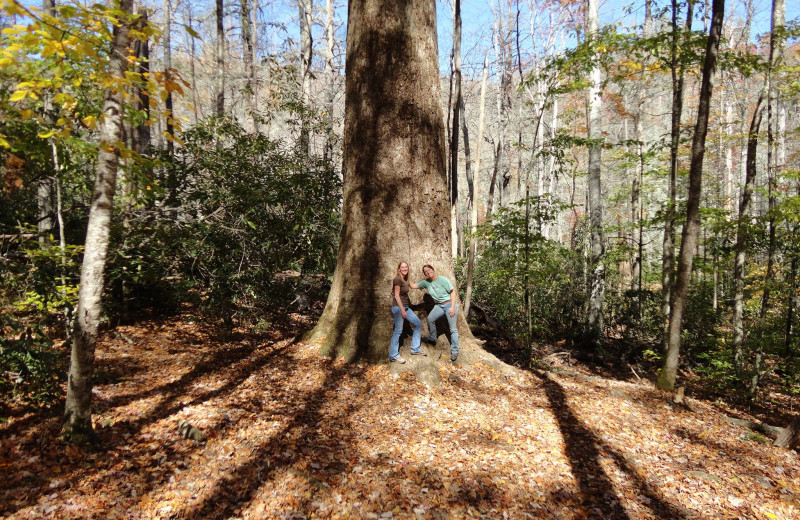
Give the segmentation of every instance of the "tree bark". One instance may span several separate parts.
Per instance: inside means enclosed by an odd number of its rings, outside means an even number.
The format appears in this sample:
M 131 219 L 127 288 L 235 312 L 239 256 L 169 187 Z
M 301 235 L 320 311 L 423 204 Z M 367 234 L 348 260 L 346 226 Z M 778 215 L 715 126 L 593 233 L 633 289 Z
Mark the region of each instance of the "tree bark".
M 325 310 L 310 337 L 323 340 L 322 350 L 325 354 L 351 359 L 386 360 L 393 325 L 391 318 L 391 284 L 399 261 L 410 261 L 413 282 L 422 279 L 421 264 L 432 264 L 438 273 L 455 283 L 450 252 L 450 220 L 446 178 L 444 126 L 438 71 L 435 0 L 410 0 L 400 3 L 393 0 L 350 0 L 348 17 L 345 102 L 343 223 L 336 269 Z M 459 332 L 461 343 L 466 346 L 470 338 L 463 312 L 459 312 Z M 412 292 L 412 299 L 418 300 L 421 294 Z
M 102 312 L 101 300 L 104 282 L 104 272 L 107 254 L 117 171 L 120 159 L 117 144 L 122 138 L 122 124 L 124 91 L 120 89 L 109 89 L 105 94 L 102 119 L 98 126 L 100 146 L 96 166 L 96 177 L 86 234 L 84 256 L 81 272 L 79 297 L 69 371 L 64 421 L 64 432 L 77 440 L 92 436 L 91 403 L 95 347 L 99 322 Z M 130 44 L 129 32 L 131 20 L 124 18 L 114 29 L 109 60 L 109 71 L 117 77 L 123 77 L 128 69 L 127 50 Z M 133 0 L 119 0 L 116 8 L 131 16 Z
M 592 342 L 598 342 L 602 335 L 603 323 L 603 303 L 605 288 L 604 241 L 603 232 L 603 206 L 601 184 L 601 153 L 602 127 L 601 112 L 602 108 L 601 73 L 599 66 L 594 65 L 590 74 L 591 85 L 587 92 L 587 130 L 590 141 L 588 164 L 588 206 L 591 248 L 590 259 L 590 293 L 587 316 L 587 324 Z M 597 0 L 587 0 L 586 24 L 587 28 L 587 39 L 591 40 L 597 37 L 599 24 Z
M 674 389 L 679 359 L 682 319 L 688 295 L 694 254 L 700 227 L 700 218 L 699 207 L 701 198 L 702 172 L 714 75 L 716 71 L 717 57 L 724 14 L 724 0 L 712 0 L 712 16 L 703 69 L 697 116 L 692 145 L 686 215 L 686 222 L 683 228 L 679 259 L 677 278 L 672 297 L 670 308 L 668 344 L 663 366 L 657 382 L 659 388 L 670 391 Z

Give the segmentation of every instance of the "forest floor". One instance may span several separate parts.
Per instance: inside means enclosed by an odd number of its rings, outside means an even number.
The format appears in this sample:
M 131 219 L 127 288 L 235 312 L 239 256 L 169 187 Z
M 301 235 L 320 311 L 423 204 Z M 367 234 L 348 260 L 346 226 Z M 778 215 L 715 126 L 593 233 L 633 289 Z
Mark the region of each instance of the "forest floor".
M 599 377 L 576 365 L 565 371 L 496 370 L 481 362 L 468 365 L 443 363 L 441 385 L 428 388 L 407 371 L 396 375 L 387 365 L 349 364 L 320 357 L 317 345 L 301 340 L 313 320 L 294 314 L 262 331 L 222 331 L 190 314 L 119 327 L 103 335 L 97 349 L 97 383 L 94 391 L 95 423 L 103 447 L 94 451 L 67 444 L 59 438 L 60 419 L 57 414 L 13 413 L 0 427 L 0 514 L 8 518 L 254 519 L 259 518 L 564 518 L 648 519 L 733 518 L 774 519 L 800 518 L 800 460 L 795 452 L 774 448 L 752 432 L 727 422 L 718 403 L 689 399 L 693 411 L 674 405 L 650 383 Z M 178 421 L 185 419 L 208 435 L 206 444 L 180 438 Z

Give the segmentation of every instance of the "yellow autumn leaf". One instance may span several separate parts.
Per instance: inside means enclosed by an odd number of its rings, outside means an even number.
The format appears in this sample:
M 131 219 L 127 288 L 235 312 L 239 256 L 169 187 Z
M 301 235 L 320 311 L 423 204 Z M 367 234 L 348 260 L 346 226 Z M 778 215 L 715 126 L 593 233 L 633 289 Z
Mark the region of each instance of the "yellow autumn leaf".
M 0 147 L 6 148 L 10 148 L 10 144 L 7 140 L 2 137 L 0 137 Z
M 84 118 L 83 117 L 82 121 L 85 126 L 91 130 L 94 130 L 96 127 L 97 121 L 95 116 L 88 116 Z
M 20 90 L 16 91 L 10 96 L 9 101 L 12 102 L 20 101 L 25 98 L 28 93 L 28 91 L 23 90 Z
M 55 134 L 55 130 L 49 130 L 51 131 L 42 132 L 38 133 L 37 136 L 44 139 L 44 138 L 48 138 L 54 135 Z

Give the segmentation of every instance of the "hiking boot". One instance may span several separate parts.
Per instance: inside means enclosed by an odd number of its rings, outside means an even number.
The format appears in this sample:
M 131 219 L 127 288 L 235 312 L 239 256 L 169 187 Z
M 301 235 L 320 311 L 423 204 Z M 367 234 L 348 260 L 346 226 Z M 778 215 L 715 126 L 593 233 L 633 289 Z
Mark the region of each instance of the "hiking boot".
M 400 364 L 404 364 L 406 363 L 406 359 L 401 356 L 396 357 L 398 358 L 390 359 L 391 362 L 395 362 Z
M 456 355 L 455 355 L 451 354 L 450 358 L 451 362 L 456 362 L 456 361 L 458 357 L 457 353 Z
M 421 356 L 426 357 L 429 355 L 424 350 L 420 350 L 420 351 L 413 352 L 412 350 L 411 355 L 413 356 Z
M 436 344 L 436 340 L 431 339 L 428 337 L 424 337 L 420 339 L 422 340 L 421 341 L 427 344 L 434 345 Z

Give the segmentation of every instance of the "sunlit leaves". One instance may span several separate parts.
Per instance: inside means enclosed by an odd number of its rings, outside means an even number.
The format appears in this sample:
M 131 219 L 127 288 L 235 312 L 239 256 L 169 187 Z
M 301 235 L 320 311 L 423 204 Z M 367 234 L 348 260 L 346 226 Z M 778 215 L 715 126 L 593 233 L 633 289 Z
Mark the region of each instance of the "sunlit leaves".
M 21 16 L 30 23 L 14 25 L 3 30 L 1 39 L 0 76 L 17 79 L 17 85 L 8 93 L 7 104 L 4 108 L 12 118 L 31 119 L 33 114 L 42 115 L 36 119 L 43 128 L 36 134 L 43 138 L 66 138 L 79 129 L 88 132 L 94 131 L 97 125 L 104 90 L 121 93 L 130 107 L 125 113 L 137 120 L 146 119 L 136 116 L 134 107 L 139 91 L 147 91 L 151 96 L 160 96 L 162 92 L 174 92 L 181 94 L 186 84 L 175 71 L 163 74 L 141 74 L 138 70 L 138 59 L 130 49 L 127 58 L 131 68 L 121 77 L 113 75 L 108 65 L 114 26 L 128 24 L 131 37 L 136 40 L 156 40 L 159 30 L 136 16 L 99 4 L 85 6 L 77 3 L 57 6 L 55 17 L 44 11 L 9 0 L 0 0 L 0 13 Z M 157 117 L 157 104 L 151 107 L 151 118 Z

